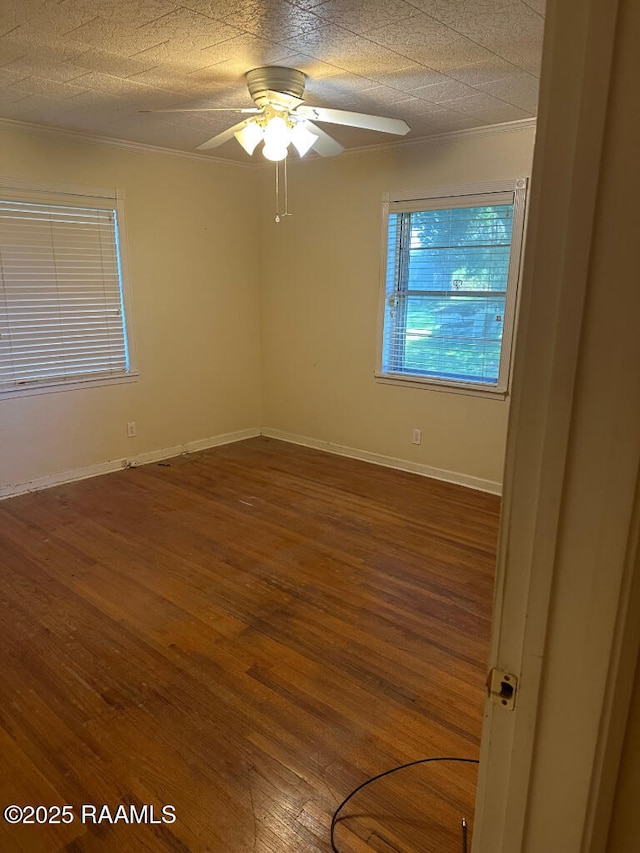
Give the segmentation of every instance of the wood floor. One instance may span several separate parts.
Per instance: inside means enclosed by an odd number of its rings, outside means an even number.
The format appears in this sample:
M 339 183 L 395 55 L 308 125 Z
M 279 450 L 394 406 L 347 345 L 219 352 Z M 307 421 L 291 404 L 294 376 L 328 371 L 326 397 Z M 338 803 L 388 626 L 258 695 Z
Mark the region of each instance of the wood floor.
M 259 437 L 224 447 L 0 502 L 0 803 L 71 807 L 72 823 L 13 826 L 0 818 L 0 850 L 7 853 L 190 851 L 220 853 L 328 853 L 330 816 L 343 798 L 366 778 L 401 763 L 435 755 L 478 758 L 499 505 L 496 497 L 408 474 Z M 339 853 L 460 853 L 460 818 L 472 819 L 476 765 L 434 763 L 402 771 L 371 786 L 349 802 L 335 832 Z M 162 822 L 162 806 L 174 806 L 175 822 Z M 32 819 L 56 816 L 40 809 Z

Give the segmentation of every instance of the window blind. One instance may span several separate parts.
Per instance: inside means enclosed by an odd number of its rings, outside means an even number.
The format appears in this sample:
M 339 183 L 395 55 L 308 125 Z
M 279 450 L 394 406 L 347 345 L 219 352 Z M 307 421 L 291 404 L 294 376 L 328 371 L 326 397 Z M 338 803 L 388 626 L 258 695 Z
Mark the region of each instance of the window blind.
M 125 375 L 129 368 L 118 243 L 117 209 L 84 206 L 77 202 L 68 204 L 0 199 L 0 390 L 54 385 Z
M 385 310 L 382 373 L 406 374 L 441 380 L 497 387 L 500 375 L 501 355 L 510 267 L 513 220 L 513 194 L 502 193 L 497 204 L 489 204 L 489 198 L 480 199 L 480 204 L 461 206 L 458 200 L 446 207 L 431 205 L 419 210 L 406 209 L 407 205 L 392 205 L 388 221 Z

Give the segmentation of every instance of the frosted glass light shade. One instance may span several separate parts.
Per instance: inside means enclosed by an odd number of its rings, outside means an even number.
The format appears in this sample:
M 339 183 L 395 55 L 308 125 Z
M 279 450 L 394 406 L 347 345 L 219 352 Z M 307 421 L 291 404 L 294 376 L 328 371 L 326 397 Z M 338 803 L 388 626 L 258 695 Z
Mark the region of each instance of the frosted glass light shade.
M 265 158 L 272 161 L 280 161 L 286 158 L 288 151 L 287 145 L 280 145 L 276 143 L 269 143 L 265 142 L 262 153 Z
M 291 131 L 290 136 L 291 143 L 294 145 L 300 157 L 304 156 L 318 139 L 318 135 L 313 133 L 306 127 L 304 123 L 297 123 Z
M 264 131 L 264 140 L 266 145 L 288 146 L 290 139 L 290 130 L 284 118 L 276 116 L 270 119 L 267 124 Z
M 267 124 L 264 131 L 264 139 L 263 156 L 272 161 L 279 161 L 284 159 L 287 155 L 291 131 L 284 118 L 276 116 L 270 119 Z
M 252 155 L 256 147 L 263 138 L 264 132 L 262 128 L 255 122 L 251 122 L 234 134 L 235 137 L 246 152 L 250 155 Z

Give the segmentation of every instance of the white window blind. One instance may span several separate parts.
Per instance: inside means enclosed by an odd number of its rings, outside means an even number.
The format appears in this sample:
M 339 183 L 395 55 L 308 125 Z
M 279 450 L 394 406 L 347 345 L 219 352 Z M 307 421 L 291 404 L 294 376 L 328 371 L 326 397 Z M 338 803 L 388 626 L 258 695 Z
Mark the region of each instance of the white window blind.
M 0 199 L 0 391 L 53 386 L 128 375 L 130 370 L 118 242 L 118 217 L 115 202 L 104 207 L 104 200 L 92 207 L 90 199 L 56 195 L 53 201 L 29 200 L 24 192 Z
M 524 196 L 517 197 L 517 190 L 502 190 L 430 199 L 392 202 L 388 204 L 386 262 L 383 315 L 383 333 L 380 376 L 490 390 L 505 391 L 508 377 L 508 360 L 515 309 L 515 293 L 519 267 L 520 241 L 523 220 Z

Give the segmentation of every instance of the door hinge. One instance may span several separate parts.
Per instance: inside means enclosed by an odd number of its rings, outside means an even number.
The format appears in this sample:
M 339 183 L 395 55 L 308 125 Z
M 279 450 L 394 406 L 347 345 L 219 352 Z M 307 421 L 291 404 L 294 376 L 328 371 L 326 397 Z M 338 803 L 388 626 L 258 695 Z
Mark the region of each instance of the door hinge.
M 487 688 L 489 697 L 493 704 L 499 705 L 507 710 L 513 710 L 515 706 L 516 697 L 518 686 L 518 680 L 516 676 L 505 672 L 497 668 L 493 668 L 488 672 L 487 683 Z

